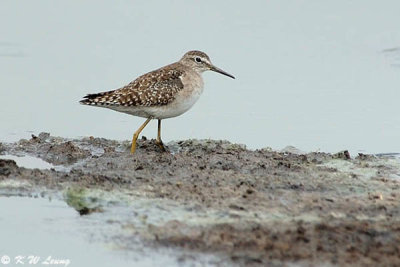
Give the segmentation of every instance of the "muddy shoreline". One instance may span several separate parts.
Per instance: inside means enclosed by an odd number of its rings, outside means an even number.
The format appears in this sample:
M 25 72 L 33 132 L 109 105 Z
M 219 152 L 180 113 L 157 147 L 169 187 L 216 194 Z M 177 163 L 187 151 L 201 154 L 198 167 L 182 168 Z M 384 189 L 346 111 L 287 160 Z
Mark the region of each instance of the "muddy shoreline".
M 103 208 L 123 204 L 132 215 L 120 222 L 117 215 L 113 220 L 121 225 L 121 233 L 114 235 L 120 246 L 129 250 L 130 237 L 139 238 L 149 246 L 174 247 L 190 251 L 210 252 L 219 255 L 231 264 L 244 265 L 280 265 L 284 264 L 313 265 L 400 265 L 400 160 L 392 156 L 354 155 L 342 152 L 336 154 L 320 153 L 297 154 L 295 150 L 288 152 L 279 152 L 268 149 L 248 150 L 242 145 L 233 144 L 226 141 L 202 140 L 188 140 L 169 143 L 170 154 L 160 152 L 154 141 L 143 138 L 138 142 L 137 154 L 129 154 L 130 143 L 91 137 L 71 140 L 42 133 L 37 136 L 14 143 L 0 143 L 0 155 L 34 156 L 54 165 L 53 169 L 30 169 L 18 166 L 14 160 L 0 159 L 0 195 L 60 194 L 65 201 L 85 216 L 103 212 Z M 136 204 L 144 200 L 150 207 L 156 205 L 166 214 L 155 220 Z

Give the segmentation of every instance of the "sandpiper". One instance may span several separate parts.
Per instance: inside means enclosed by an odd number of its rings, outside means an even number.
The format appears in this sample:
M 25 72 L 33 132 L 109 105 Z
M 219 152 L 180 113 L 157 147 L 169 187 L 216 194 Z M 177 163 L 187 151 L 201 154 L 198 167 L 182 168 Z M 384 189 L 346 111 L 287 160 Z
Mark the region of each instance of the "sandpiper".
M 204 52 L 198 51 L 189 51 L 177 62 L 171 64 L 145 74 L 139 77 L 125 86 L 115 90 L 86 95 L 80 102 L 82 104 L 107 108 L 132 115 L 146 118 L 146 120 L 133 135 L 131 149 L 131 153 L 135 152 L 137 139 L 140 133 L 152 119 L 158 119 L 158 132 L 156 142 L 159 147 L 165 152 L 165 148 L 161 139 L 161 120 L 178 116 L 189 110 L 199 98 L 203 90 L 203 80 L 201 75 L 204 71 L 211 70 L 225 75 L 234 79 L 235 77 L 218 68 L 211 63 L 210 59 Z

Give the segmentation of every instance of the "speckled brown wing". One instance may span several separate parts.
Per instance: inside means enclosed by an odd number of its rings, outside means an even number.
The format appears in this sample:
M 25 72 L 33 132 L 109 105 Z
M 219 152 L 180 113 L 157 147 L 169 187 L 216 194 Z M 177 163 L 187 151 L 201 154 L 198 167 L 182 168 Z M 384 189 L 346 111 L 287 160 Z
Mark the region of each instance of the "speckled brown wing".
M 176 68 L 164 68 L 150 72 L 139 77 L 127 85 L 119 89 L 111 91 L 94 94 L 89 94 L 85 96 L 83 100 L 80 101 L 80 104 L 106 106 L 144 106 L 148 107 L 153 106 L 159 106 L 166 105 L 175 99 L 176 94 L 183 89 L 183 84 L 180 78 L 180 76 L 184 73 Z

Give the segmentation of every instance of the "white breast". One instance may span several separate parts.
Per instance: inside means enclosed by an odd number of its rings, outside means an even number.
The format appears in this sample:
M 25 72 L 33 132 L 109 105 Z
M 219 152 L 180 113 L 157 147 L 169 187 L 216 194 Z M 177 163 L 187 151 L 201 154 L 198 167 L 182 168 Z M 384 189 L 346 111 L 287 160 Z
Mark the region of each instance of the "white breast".
M 203 91 L 203 80 L 200 74 L 194 72 L 189 75 L 183 75 L 181 78 L 184 88 L 178 92 L 174 100 L 167 105 L 146 107 L 134 106 L 130 107 L 120 106 L 113 106 L 107 107 L 120 112 L 121 112 L 130 114 L 136 116 L 147 118 L 152 117 L 155 119 L 163 119 L 175 117 L 181 115 L 187 111 L 196 103 Z
M 198 100 L 203 91 L 204 86 L 203 85 L 203 80 L 200 74 L 196 73 L 191 73 L 190 77 L 187 75 L 183 75 L 181 79 L 184 86 L 184 89 L 177 93 L 176 98 L 172 102 L 165 106 L 160 107 L 162 114 L 157 114 L 160 119 L 175 117 L 180 115 L 184 113 L 190 109 Z

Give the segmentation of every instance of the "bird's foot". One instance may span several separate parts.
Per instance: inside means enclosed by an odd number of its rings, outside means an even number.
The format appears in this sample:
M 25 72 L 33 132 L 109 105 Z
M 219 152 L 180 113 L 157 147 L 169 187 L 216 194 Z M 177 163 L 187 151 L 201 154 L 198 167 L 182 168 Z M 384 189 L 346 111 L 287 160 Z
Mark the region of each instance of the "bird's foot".
M 156 140 L 156 143 L 158 146 L 162 151 L 162 152 L 166 152 L 167 150 L 164 145 L 162 141 L 160 140 Z

